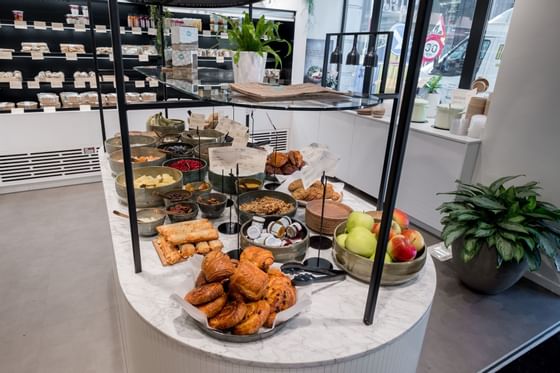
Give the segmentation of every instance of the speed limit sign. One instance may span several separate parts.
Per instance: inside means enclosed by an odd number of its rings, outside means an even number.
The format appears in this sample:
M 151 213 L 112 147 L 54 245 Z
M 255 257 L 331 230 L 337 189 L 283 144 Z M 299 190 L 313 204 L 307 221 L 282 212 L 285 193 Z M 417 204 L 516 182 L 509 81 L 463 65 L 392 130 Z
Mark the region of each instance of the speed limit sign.
M 441 55 L 444 46 L 439 35 L 432 34 L 427 37 L 424 48 L 423 57 L 423 62 L 425 63 L 430 62 Z

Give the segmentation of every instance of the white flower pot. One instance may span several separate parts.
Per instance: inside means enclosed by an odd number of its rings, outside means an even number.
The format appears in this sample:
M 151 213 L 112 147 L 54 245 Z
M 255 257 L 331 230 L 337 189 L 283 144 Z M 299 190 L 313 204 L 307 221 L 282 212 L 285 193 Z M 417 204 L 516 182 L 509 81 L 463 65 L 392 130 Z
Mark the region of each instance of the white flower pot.
M 238 63 L 233 63 L 234 83 L 251 83 L 255 82 L 262 83 L 264 79 L 265 69 L 267 54 L 265 53 L 261 56 L 254 52 L 241 51 L 240 54 Z
M 439 105 L 440 101 L 440 94 L 438 93 L 431 93 L 427 95 L 428 106 L 427 104 L 426 116 L 430 118 L 432 118 L 436 116 L 437 112 L 437 106 Z

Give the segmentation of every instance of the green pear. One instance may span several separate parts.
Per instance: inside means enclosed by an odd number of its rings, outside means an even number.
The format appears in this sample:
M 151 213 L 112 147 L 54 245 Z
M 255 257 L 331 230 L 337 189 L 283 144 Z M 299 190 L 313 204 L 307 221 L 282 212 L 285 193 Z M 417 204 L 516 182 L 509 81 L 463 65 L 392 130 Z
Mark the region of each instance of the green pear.
M 371 231 L 364 227 L 360 226 L 355 226 L 347 236 L 345 243 L 346 249 L 356 254 L 369 258 L 374 254 L 377 244 L 377 240 L 375 236 Z
M 354 228 L 359 226 L 363 227 L 369 231 L 371 231 L 374 224 L 374 218 L 368 214 L 362 212 L 354 211 L 349 216 L 347 221 L 346 230 L 347 232 L 351 232 Z
M 346 240 L 348 236 L 348 234 L 344 233 L 342 234 L 341 234 L 336 237 L 336 241 L 338 245 L 342 248 L 346 248 L 345 245 Z
M 390 255 L 388 255 L 390 254 L 386 252 L 384 260 L 384 263 L 393 263 L 393 261 Z

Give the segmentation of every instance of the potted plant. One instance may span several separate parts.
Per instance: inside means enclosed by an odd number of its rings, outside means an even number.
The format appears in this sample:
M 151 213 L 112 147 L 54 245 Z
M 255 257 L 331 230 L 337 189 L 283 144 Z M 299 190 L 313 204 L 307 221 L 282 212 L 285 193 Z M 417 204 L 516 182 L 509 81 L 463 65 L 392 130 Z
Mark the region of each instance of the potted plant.
M 427 96 L 426 98 L 428 102 L 427 111 L 427 117 L 435 117 L 437 112 L 437 107 L 440 102 L 440 95 L 438 91 L 442 86 L 441 83 L 442 75 L 432 76 L 424 86 L 427 92 Z
M 265 20 L 264 16 L 260 17 L 255 25 L 247 12 L 245 12 L 240 20 L 227 18 L 229 24 L 228 37 L 235 51 L 233 57 L 233 62 L 234 80 L 236 83 L 257 82 L 263 82 L 264 76 L 267 54 L 271 54 L 274 58 L 275 62 L 275 66 L 281 65 L 282 61 L 277 51 L 272 48 L 271 43 L 277 42 L 286 43 L 288 47 L 288 56 L 291 52 L 291 44 L 286 40 L 281 38 L 279 34 L 279 29 L 280 23 Z
M 439 193 L 454 195 L 457 199 L 442 204 L 438 209 L 443 215 L 441 222 L 444 226 L 442 237 L 447 246 L 452 245 L 453 261 L 457 269 L 460 280 L 472 289 L 489 294 L 495 294 L 505 290 L 514 285 L 521 277 L 528 267 L 531 271 L 537 270 L 541 263 L 541 252 L 554 259 L 556 266 L 560 271 L 560 210 L 554 205 L 539 200 L 538 183 L 533 181 L 520 186 L 505 187 L 504 184 L 520 176 L 507 176 L 496 180 L 488 186 L 480 184 L 472 185 L 458 182 L 458 190 L 448 193 Z

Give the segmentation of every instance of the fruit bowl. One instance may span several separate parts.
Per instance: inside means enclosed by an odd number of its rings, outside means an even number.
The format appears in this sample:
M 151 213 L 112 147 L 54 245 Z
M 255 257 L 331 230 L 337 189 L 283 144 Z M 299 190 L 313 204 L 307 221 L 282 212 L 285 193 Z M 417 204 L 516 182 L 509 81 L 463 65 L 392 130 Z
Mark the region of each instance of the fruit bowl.
M 368 258 L 353 253 L 339 245 L 336 239 L 333 239 L 333 257 L 335 264 L 343 269 L 353 277 L 369 284 L 371 276 L 371 272 L 373 268 L 373 261 Z M 426 250 L 425 246 L 420 255 L 413 260 L 408 262 L 403 262 L 385 263 L 380 285 L 400 285 L 416 278 L 426 262 Z M 334 232 L 334 237 L 345 232 L 346 226 L 346 222 L 338 225 Z

